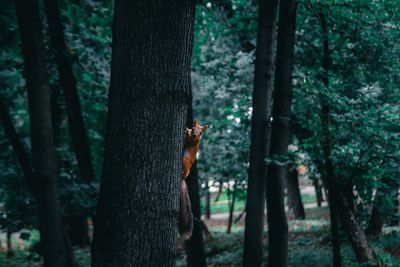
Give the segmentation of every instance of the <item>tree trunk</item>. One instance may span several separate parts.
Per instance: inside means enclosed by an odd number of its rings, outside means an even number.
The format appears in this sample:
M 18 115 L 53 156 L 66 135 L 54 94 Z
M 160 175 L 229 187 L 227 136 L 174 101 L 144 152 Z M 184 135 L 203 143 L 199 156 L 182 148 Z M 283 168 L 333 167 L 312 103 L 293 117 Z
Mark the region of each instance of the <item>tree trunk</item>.
M 369 221 L 368 226 L 365 232 L 366 232 L 367 235 L 374 236 L 378 236 L 382 231 L 384 222 L 381 214 L 378 207 L 377 208 L 377 203 L 374 203 L 373 207 Z
M 237 182 L 235 181 L 234 183 L 233 190 L 230 203 L 229 210 L 229 214 L 227 230 L 227 234 L 229 234 L 231 233 L 231 229 L 233 221 L 233 217 L 235 202 L 237 190 Z
M 219 184 L 217 195 L 214 200 L 214 202 L 218 202 L 220 197 L 223 190 L 223 181 L 221 180 L 220 179 Z
M 89 244 L 88 225 L 86 216 L 82 214 L 73 214 L 66 217 L 65 221 L 67 225 L 67 231 L 69 239 L 72 245 L 77 246 L 83 247 Z
M 4 129 L 6 135 L 10 141 L 13 148 L 15 154 L 21 166 L 25 179 L 33 194 L 35 194 L 35 186 L 34 175 L 32 167 L 30 162 L 29 157 L 22 143 L 21 142 L 17 132 L 12 122 L 11 118 L 4 105 L 3 101 L 0 96 L 0 119 L 3 125 Z
M 82 115 L 80 102 L 75 79 L 73 72 L 68 50 L 66 46 L 58 3 L 58 0 L 44 0 L 47 19 L 49 26 L 50 39 L 55 53 L 55 58 L 61 84 L 65 101 L 72 144 L 76 157 L 79 171 L 81 176 L 87 183 L 95 180 L 95 175 L 92 163 L 89 144 Z M 77 245 L 82 246 L 87 245 L 89 241 L 87 220 L 86 215 L 84 213 L 80 214 L 69 215 L 66 219 L 68 226 L 68 233 L 72 245 Z
M 203 239 L 202 231 L 201 218 L 200 201 L 198 179 L 198 171 L 196 162 L 194 162 L 189 175 L 186 179 L 187 183 L 188 192 L 190 200 L 193 216 L 193 230 L 191 238 L 185 242 L 185 248 L 187 256 L 187 267 L 207 267 L 206 260 Z M 189 128 L 191 128 L 193 124 L 193 114 L 192 105 L 190 105 L 189 108 L 186 125 Z
M 300 190 L 299 188 L 298 173 L 296 169 L 292 169 L 294 170 L 288 170 L 287 173 L 287 183 L 288 203 L 289 211 L 293 216 L 296 220 L 304 220 L 305 218 L 305 214 L 304 207 L 302 202 Z
M 323 198 L 322 189 L 320 183 L 319 185 L 319 180 L 318 178 L 314 178 L 313 181 L 313 186 L 314 184 L 316 198 L 317 206 L 320 207 L 322 206 Z
M 281 0 L 279 9 L 278 36 L 277 43 L 278 41 L 276 61 L 274 100 L 272 115 L 273 119 L 272 126 L 270 153 L 272 160 L 276 157 L 283 158 L 287 157 L 288 146 L 290 139 L 290 122 L 292 81 L 293 59 L 295 32 L 296 10 L 296 5 L 295 0 Z M 280 164 L 274 162 L 268 167 L 267 186 L 267 201 L 268 223 L 269 247 L 268 266 L 278 267 L 287 265 L 288 233 L 288 228 L 285 211 L 282 178 L 279 174 L 286 164 Z
M 24 0 L 16 0 L 16 9 L 21 39 L 23 56 L 25 65 L 25 72 L 28 91 L 33 165 L 35 172 L 36 196 L 38 207 L 39 228 L 40 232 L 45 266 L 51 267 L 55 266 L 59 267 L 72 266 L 72 261 L 67 248 L 67 244 L 63 229 L 61 217 L 61 206 L 58 198 L 57 179 L 55 164 L 52 123 L 50 107 L 50 95 L 44 55 L 43 39 L 39 16 L 38 2 L 34 0 L 22 1 Z
M 278 0 L 271 0 L 269 1 L 259 1 L 259 11 L 257 41 L 255 64 L 254 86 L 253 93 L 253 108 L 251 136 L 249 176 L 247 190 L 244 251 L 243 258 L 243 266 L 260 266 L 262 261 L 263 253 L 263 238 L 266 185 L 266 168 L 265 159 L 268 155 L 267 146 L 267 138 L 270 134 L 270 119 L 271 113 L 270 108 L 272 100 L 272 91 L 275 39 L 275 32 Z
M 373 207 L 371 215 L 366 233 L 367 235 L 376 236 L 380 234 L 382 230 L 384 222 L 392 226 L 397 226 L 399 222 L 398 205 L 398 183 L 396 178 L 386 177 L 382 179 L 380 186 L 377 189 L 376 194 L 374 200 Z M 393 200 L 393 203 L 388 202 Z
M 61 84 L 65 101 L 72 144 L 76 157 L 81 178 L 88 182 L 95 181 L 95 176 L 91 159 L 90 149 L 82 116 L 80 102 L 76 85 L 76 81 L 73 73 L 68 50 L 66 46 L 58 4 L 58 0 L 44 0 L 47 19 L 49 26 L 50 39 L 55 53 L 55 58 Z M 70 215 L 64 220 L 68 223 L 72 223 L 68 227 L 69 238 L 72 244 L 82 246 L 87 244 L 81 243 L 89 241 L 88 236 L 86 215 L 82 213 L 78 219 L 78 214 Z M 53 106 L 53 110 L 60 112 L 60 107 Z M 56 97 L 61 93 L 55 92 L 54 96 Z M 77 236 L 78 234 L 83 234 L 79 239 Z M 59 101 L 53 101 L 56 106 Z
M 193 27 L 195 11 L 195 1 L 144 1 L 116 0 L 114 13 L 111 73 L 104 163 L 92 250 L 92 266 L 122 266 L 175 266 L 175 260 L 179 197 L 182 167 L 183 136 L 188 107 L 191 99 L 190 84 L 190 72 L 193 41 Z
M 7 244 L 6 249 L 7 247 L 7 257 L 11 258 L 14 254 L 12 247 L 12 233 L 8 228 L 6 234 L 6 235 L 7 237 L 7 241 L 6 239 Z
M 341 217 L 346 231 L 349 238 L 354 251 L 356 255 L 357 259 L 360 263 L 369 262 L 375 262 L 375 259 L 372 250 L 369 248 L 367 240 L 363 231 L 356 219 L 355 214 L 352 209 L 352 205 L 349 204 L 347 200 L 343 195 L 339 194 L 340 202 L 339 208 Z
M 331 217 L 332 244 L 333 250 L 333 265 L 336 267 L 341 265 L 340 245 L 337 215 L 339 209 L 344 228 L 348 235 L 359 262 L 374 261 L 373 253 L 369 247 L 366 238 L 355 217 L 352 207 L 338 189 L 337 183 L 337 179 L 331 157 L 331 144 L 329 128 L 330 120 L 329 122 L 330 113 L 329 100 L 326 93 L 322 93 L 321 96 L 321 111 L 320 116 L 322 131 L 322 139 L 321 144 L 323 152 L 327 177 L 326 186 L 327 186 Z M 324 13 L 319 14 L 321 25 L 323 42 L 323 51 L 322 66 L 323 70 L 322 79 L 326 91 L 329 91 L 329 74 L 331 62 L 328 33 L 328 26 Z
M 81 107 L 75 80 L 67 47 L 66 47 L 59 9 L 58 4 L 58 0 L 44 0 L 47 18 L 49 26 L 50 39 L 55 52 L 55 58 L 60 79 L 60 82 L 63 89 L 68 117 L 68 121 L 71 135 L 72 143 L 76 156 L 80 173 L 83 179 L 87 181 L 93 181 L 95 176 L 92 164 L 90 150 L 85 128 L 81 111 Z
M 340 249 L 339 226 L 338 211 L 339 205 L 338 192 L 336 184 L 336 179 L 333 166 L 331 159 L 331 154 L 329 124 L 329 106 L 326 94 L 322 94 L 321 99 L 321 111 L 320 116 L 322 132 L 322 137 L 321 144 L 323 152 L 324 161 L 324 165 L 326 173 L 326 187 L 328 191 L 328 197 L 330 216 L 333 256 L 333 267 L 339 267 L 342 265 L 342 259 Z M 322 64 L 323 72 L 322 81 L 327 91 L 329 88 L 329 72 L 331 63 L 330 54 L 327 23 L 326 23 L 325 16 L 322 13 L 320 16 L 321 21 L 323 44 L 323 53 Z
M 206 182 L 206 186 L 205 199 L 205 217 L 206 219 L 210 219 L 211 217 L 210 201 L 210 197 L 209 184 L 208 185 L 209 181 L 207 178 Z

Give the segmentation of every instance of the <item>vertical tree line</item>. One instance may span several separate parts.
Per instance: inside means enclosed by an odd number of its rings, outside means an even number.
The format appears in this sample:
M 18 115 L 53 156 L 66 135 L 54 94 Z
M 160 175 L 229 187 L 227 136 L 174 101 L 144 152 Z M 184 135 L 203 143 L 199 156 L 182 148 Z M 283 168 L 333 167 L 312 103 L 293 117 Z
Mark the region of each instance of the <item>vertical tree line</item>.
M 271 141 L 270 150 L 270 157 L 272 161 L 268 169 L 267 186 L 268 238 L 269 236 L 268 263 L 269 266 L 287 266 L 288 234 L 288 227 L 285 212 L 282 179 L 281 175 L 283 168 L 286 168 L 286 163 L 282 162 L 286 159 L 290 137 L 290 124 L 292 84 L 293 57 L 295 33 L 296 11 L 296 2 L 293 0 L 280 0 L 279 12 L 276 64 L 273 100 Z
M 260 266 L 262 261 L 263 253 L 263 237 L 265 205 L 266 179 L 266 170 L 265 159 L 268 155 L 270 129 L 271 106 L 274 69 L 275 32 L 278 4 L 278 0 L 271 0 L 269 1 L 259 1 L 257 40 L 256 51 L 254 81 L 253 98 L 253 102 L 250 155 L 250 162 L 246 206 L 246 215 L 245 240 L 243 262 L 243 266 Z
M 61 208 L 60 202 L 58 198 L 57 175 L 55 160 L 50 102 L 50 95 L 46 65 L 44 57 L 43 37 L 40 23 L 38 1 L 34 0 L 24 1 L 20 0 L 16 0 L 16 9 L 19 28 L 21 38 L 22 50 L 28 95 L 32 152 L 32 159 L 34 171 L 34 178 L 35 194 L 38 206 L 38 212 L 39 226 L 45 266 L 71 266 L 72 262 L 62 225 Z
M 163 2 L 115 0 L 111 72 L 104 164 L 92 250 L 92 266 L 174 266 L 177 228 L 179 184 L 182 167 L 181 160 L 183 148 L 183 130 L 186 123 L 188 107 L 191 99 L 190 84 L 190 71 L 194 29 L 195 1 L 161 1 Z

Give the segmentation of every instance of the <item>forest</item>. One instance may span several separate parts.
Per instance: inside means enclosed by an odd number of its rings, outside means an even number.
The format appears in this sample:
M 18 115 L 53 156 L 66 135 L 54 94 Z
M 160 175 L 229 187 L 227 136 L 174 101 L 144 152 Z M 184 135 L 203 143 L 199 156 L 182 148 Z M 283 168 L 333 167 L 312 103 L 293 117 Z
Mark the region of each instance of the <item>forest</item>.
M 0 19 L 0 267 L 168 267 L 177 266 L 200 267 L 283 267 L 400 266 L 400 0 L 212 0 L 114 0 L 1 0 Z

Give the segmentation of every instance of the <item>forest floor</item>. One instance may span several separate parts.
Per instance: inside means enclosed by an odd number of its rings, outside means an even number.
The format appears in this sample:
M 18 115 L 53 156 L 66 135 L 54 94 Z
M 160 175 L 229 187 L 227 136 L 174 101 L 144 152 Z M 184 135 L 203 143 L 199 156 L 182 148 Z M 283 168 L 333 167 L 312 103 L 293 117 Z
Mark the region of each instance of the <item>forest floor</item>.
M 307 220 L 289 220 L 289 266 L 294 267 L 325 267 L 332 266 L 328 207 L 316 207 L 316 205 L 311 205 L 305 208 Z M 205 241 L 205 246 L 207 261 L 210 267 L 232 267 L 241 266 L 244 238 L 244 217 L 239 221 L 233 225 L 231 234 L 227 234 L 227 214 L 220 214 L 212 215 L 210 220 L 204 220 L 213 237 Z M 386 228 L 381 236 L 376 239 L 369 239 L 370 244 L 382 266 L 400 267 L 400 229 L 398 228 Z M 357 263 L 352 250 L 345 237 L 341 235 L 342 245 L 343 266 L 362 266 Z M 178 245 L 178 261 L 177 266 L 186 266 L 185 254 L 183 244 Z M 264 242 L 265 246 L 264 252 L 268 250 L 268 234 L 266 230 Z M 268 259 L 265 255 L 263 261 L 265 265 Z M 241 212 L 235 212 L 237 216 Z
M 308 188 L 301 191 L 306 213 L 306 220 L 291 220 L 289 215 L 289 267 L 326 267 L 331 266 L 331 249 L 329 225 L 329 213 L 325 202 L 322 207 L 317 207 L 313 191 Z M 206 256 L 209 267 L 216 267 L 241 266 L 244 236 L 244 216 L 232 225 L 232 232 L 227 235 L 228 203 L 226 194 L 222 194 L 217 202 L 211 200 L 211 219 L 203 219 L 211 234 L 205 241 Z M 0 233 L 0 267 L 38 267 L 42 265 L 41 257 L 33 250 L 39 239 L 38 231 L 30 231 L 24 230 L 18 233 L 14 233 L 12 237 L 12 243 L 15 255 L 11 258 L 6 258 L 5 242 L 6 238 L 5 233 Z M 369 239 L 370 245 L 374 251 L 377 258 L 382 264 L 379 266 L 400 267 L 400 227 L 385 227 L 383 232 L 377 239 Z M 343 266 L 360 266 L 356 262 L 353 252 L 345 236 L 341 236 L 342 246 Z M 90 248 L 75 248 L 75 258 L 79 267 L 90 267 Z M 177 266 L 187 266 L 183 244 L 178 242 Z M 238 200 L 233 218 L 236 219 L 242 212 L 244 208 L 244 200 Z M 265 231 L 264 251 L 268 251 L 268 235 Z M 265 255 L 264 264 L 268 261 Z M 268 229 L 266 224 L 265 229 Z

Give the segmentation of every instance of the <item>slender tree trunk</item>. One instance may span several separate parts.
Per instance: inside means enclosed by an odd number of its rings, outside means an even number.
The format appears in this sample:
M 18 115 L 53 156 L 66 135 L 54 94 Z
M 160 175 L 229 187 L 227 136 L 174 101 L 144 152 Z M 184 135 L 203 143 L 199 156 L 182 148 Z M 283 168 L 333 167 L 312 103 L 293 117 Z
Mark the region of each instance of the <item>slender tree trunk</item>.
M 7 257 L 12 257 L 14 254 L 12 247 L 12 233 L 8 228 L 6 233 L 7 237 L 7 241 L 6 239 L 7 245 Z
M 381 182 L 381 186 L 377 189 L 369 222 L 366 232 L 367 235 L 376 236 L 380 234 L 382 230 L 384 222 L 388 224 L 393 226 L 397 226 L 399 222 L 398 199 L 398 185 L 397 178 L 389 177 L 385 177 Z M 392 205 L 388 205 L 385 202 L 389 199 L 394 200 Z
M 272 94 L 273 87 L 272 83 L 273 79 L 274 51 L 276 38 L 275 33 L 278 0 L 272 0 L 268 1 L 259 1 L 259 11 L 255 68 L 253 96 L 253 108 L 251 136 L 249 176 L 247 190 L 244 251 L 243 258 L 243 266 L 250 266 L 255 267 L 261 265 L 263 256 L 263 236 L 265 208 L 266 180 L 266 168 L 265 159 L 268 155 L 269 140 L 267 140 L 271 130 L 270 125 Z
M 220 197 L 223 190 L 223 183 L 222 179 L 219 183 L 219 185 L 217 195 L 214 200 L 214 202 L 218 202 Z
M 295 32 L 296 10 L 296 5 L 295 0 L 281 0 L 279 9 L 278 38 L 277 54 L 276 59 L 274 101 L 272 115 L 273 119 L 272 126 L 270 154 L 271 158 L 287 156 L 288 146 L 290 139 L 290 122 L 292 81 L 293 59 Z M 288 234 L 288 227 L 286 219 L 282 182 L 282 178 L 279 174 L 282 169 L 286 168 L 285 164 L 279 164 L 274 161 L 268 169 L 267 186 L 267 201 L 268 223 L 269 247 L 268 266 L 281 267 L 287 266 Z
M 300 190 L 299 188 L 298 173 L 296 169 L 292 169 L 294 170 L 288 170 L 287 173 L 287 183 L 288 203 L 289 211 L 293 216 L 295 219 L 300 220 L 304 220 L 305 218 L 305 214 L 304 207 L 302 202 Z
M 87 181 L 93 181 L 95 176 L 92 164 L 90 150 L 85 128 L 81 111 L 81 108 L 75 78 L 72 69 L 71 62 L 65 42 L 58 4 L 58 0 L 44 0 L 45 8 L 49 27 L 50 39 L 55 51 L 55 58 L 60 79 L 60 82 L 63 89 L 68 117 L 68 121 L 71 134 L 72 143 L 76 156 L 80 173 L 83 179 Z
M 33 194 L 36 192 L 35 187 L 34 175 L 32 167 L 30 162 L 29 157 L 15 129 L 10 116 L 5 107 L 3 101 L 0 96 L 0 119 L 3 125 L 6 135 L 10 141 L 17 158 L 24 174 L 25 179 Z
M 245 208 L 238 216 L 237 219 L 236 217 L 233 223 L 235 224 L 240 221 L 240 220 L 244 215 L 246 212 Z
M 337 184 L 337 179 L 331 157 L 331 144 L 329 128 L 329 121 L 330 113 L 329 100 L 325 92 L 321 97 L 321 113 L 320 117 L 322 130 L 322 141 L 321 143 L 323 151 L 327 178 L 326 184 L 328 191 L 331 219 L 332 242 L 333 250 L 333 261 L 334 267 L 341 266 L 340 245 L 337 215 L 337 210 L 340 210 L 340 213 L 343 225 L 348 235 L 359 262 L 374 261 L 373 253 L 369 247 L 366 238 L 355 217 L 352 206 L 344 196 L 339 192 Z M 321 24 L 323 43 L 323 51 L 322 66 L 323 70 L 322 81 L 327 92 L 329 89 L 329 74 L 331 62 L 328 33 L 328 26 L 324 13 L 319 14 Z
M 321 99 L 321 111 L 320 116 L 322 131 L 322 140 L 321 142 L 323 153 L 326 175 L 326 186 L 328 190 L 328 197 L 330 216 L 333 256 L 333 267 L 339 267 L 342 265 L 342 260 L 340 248 L 338 209 L 339 205 L 338 192 L 336 185 L 336 179 L 330 153 L 331 154 L 329 126 L 329 106 L 326 94 L 322 94 Z M 327 25 L 324 14 L 320 15 L 323 39 L 323 56 L 322 60 L 323 74 L 322 81 L 326 89 L 329 90 L 329 71 L 331 63 Z
M 208 185 L 209 181 L 207 178 L 206 182 L 206 186 L 205 199 L 205 217 L 206 219 L 210 219 L 211 217 L 210 201 L 210 197 L 209 184 Z
M 187 256 L 187 267 L 207 267 L 203 240 L 201 220 L 200 200 L 198 180 L 198 170 L 196 162 L 195 162 L 192 167 L 189 175 L 186 180 L 187 182 L 188 192 L 191 204 L 192 211 L 193 215 L 193 230 L 191 238 L 185 242 L 185 248 Z M 192 105 L 190 105 L 189 108 L 186 125 L 189 128 L 191 128 L 193 124 L 193 112 Z
M 346 231 L 349 238 L 354 251 L 356 255 L 357 259 L 360 263 L 369 262 L 376 262 L 372 251 L 369 247 L 368 242 L 362 229 L 356 219 L 355 213 L 352 209 L 352 205 L 348 203 L 348 201 L 343 195 L 339 194 L 340 202 L 340 214 Z
M 237 191 L 237 182 L 235 181 L 234 183 L 233 190 L 230 203 L 229 210 L 229 214 L 227 230 L 227 234 L 229 234 L 231 233 L 231 229 L 233 221 L 233 216 L 235 204 L 236 195 Z
M 92 267 L 119 266 L 123 267 L 132 266 L 175 266 L 175 261 L 179 197 L 182 166 L 183 135 L 191 96 L 190 87 L 190 72 L 193 41 L 193 28 L 195 9 L 195 1 L 144 1 L 116 0 L 114 12 L 111 77 L 103 175 L 101 183 L 92 250 Z
M 377 208 L 377 203 L 374 203 L 374 204 L 366 231 L 365 231 L 367 235 L 374 236 L 378 236 L 382 231 L 384 222 L 378 207 Z
M 78 168 L 81 176 L 85 181 L 90 182 L 95 180 L 95 176 L 92 164 L 90 149 L 82 116 L 80 102 L 76 85 L 76 81 L 73 73 L 68 51 L 66 46 L 60 14 L 58 4 L 58 0 L 44 0 L 46 14 L 49 26 L 50 38 L 52 44 L 55 51 L 55 58 L 62 88 L 64 94 L 72 143 L 78 163 Z M 67 218 L 70 239 L 73 245 L 78 245 L 82 246 L 88 244 L 88 227 L 85 214 L 80 214 L 80 218 L 75 214 Z M 78 234 L 83 234 L 79 239 L 77 236 Z
M 322 206 L 323 198 L 321 185 L 319 184 L 319 180 L 318 178 L 314 178 L 313 183 L 315 189 L 315 193 L 316 197 L 317 206 L 320 207 Z
M 71 266 L 72 263 L 63 230 L 61 215 L 61 206 L 58 198 L 57 179 L 55 164 L 52 123 L 50 107 L 50 96 L 46 66 L 44 58 L 43 39 L 39 16 L 39 9 L 37 0 L 16 0 L 16 9 L 21 39 L 23 56 L 25 65 L 25 72 L 28 91 L 33 165 L 35 172 L 36 196 L 38 207 L 39 226 L 45 266 L 50 267 L 56 266 L 58 267 Z

